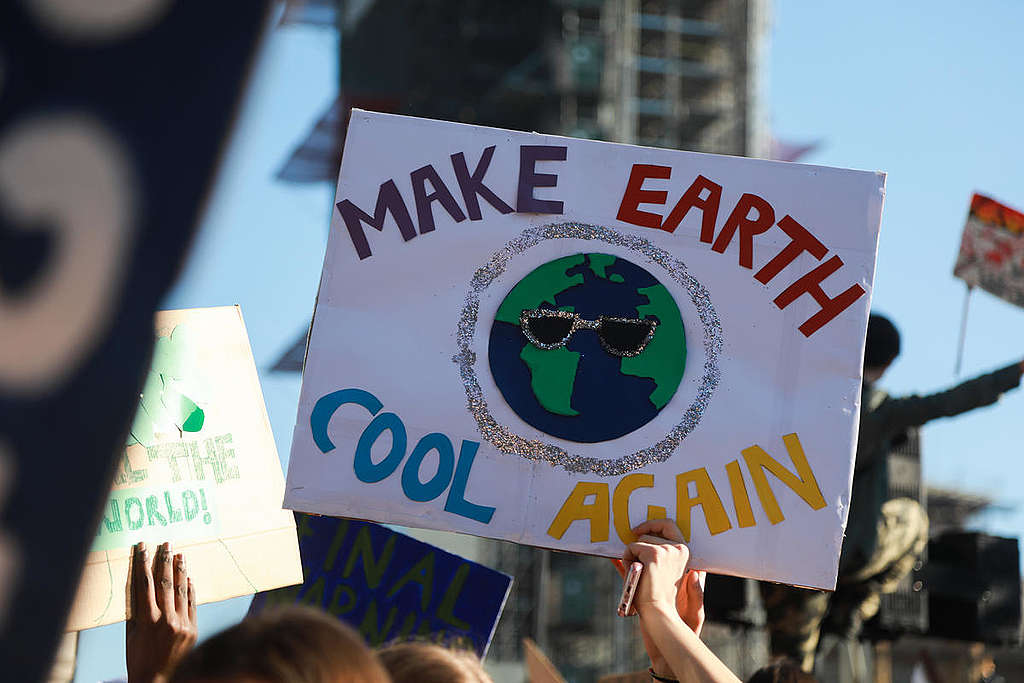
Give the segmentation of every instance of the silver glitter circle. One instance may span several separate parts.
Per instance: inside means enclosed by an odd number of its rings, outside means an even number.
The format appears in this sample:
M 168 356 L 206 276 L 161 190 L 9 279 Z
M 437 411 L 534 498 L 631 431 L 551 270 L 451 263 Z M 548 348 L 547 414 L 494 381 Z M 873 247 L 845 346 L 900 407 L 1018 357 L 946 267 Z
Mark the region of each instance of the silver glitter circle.
M 720 378 L 719 358 L 723 341 L 721 324 L 706 288 L 691 275 L 681 261 L 639 236 L 619 233 L 606 227 L 569 222 L 529 228 L 492 255 L 488 262 L 474 273 L 457 328 L 457 353 L 452 360 L 458 367 L 467 397 L 467 408 L 475 419 L 481 436 L 503 453 L 547 462 L 574 473 L 618 476 L 649 465 L 666 461 L 700 421 Z M 659 265 L 689 293 L 703 327 L 704 367 L 697 394 L 680 421 L 658 443 L 616 459 L 608 460 L 571 453 L 560 446 L 537 439 L 527 439 L 498 423 L 490 413 L 475 372 L 476 355 L 471 348 L 478 321 L 480 294 L 505 272 L 509 259 L 549 239 L 571 239 L 596 240 L 631 250 Z

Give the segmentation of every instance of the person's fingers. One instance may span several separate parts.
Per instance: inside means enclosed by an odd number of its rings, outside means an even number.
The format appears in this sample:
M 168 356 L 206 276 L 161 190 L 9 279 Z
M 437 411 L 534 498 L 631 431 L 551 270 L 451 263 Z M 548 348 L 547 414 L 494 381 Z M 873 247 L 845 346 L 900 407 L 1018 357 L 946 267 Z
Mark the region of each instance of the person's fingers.
M 147 620 L 153 620 L 158 613 L 155 597 L 154 581 L 150 566 L 149 551 L 144 541 L 134 545 L 131 563 L 132 600 L 130 607 L 132 619 Z
M 622 560 L 624 566 L 630 564 L 634 561 L 639 561 L 646 565 L 648 563 L 654 560 L 659 550 L 659 544 L 653 544 L 641 541 L 638 541 L 627 545 Z
M 687 600 L 687 611 L 695 614 L 703 605 L 703 588 L 701 584 L 700 572 L 696 570 L 689 570 L 686 575 L 685 582 L 685 588 Z
M 184 556 L 179 553 L 174 555 L 173 561 L 174 603 L 175 610 L 183 620 L 187 618 L 188 614 L 187 589 L 188 579 Z
M 678 558 L 682 561 L 685 566 L 689 561 L 689 548 L 683 544 L 660 537 L 644 534 L 638 538 L 638 542 L 642 542 L 651 546 L 659 546 L 663 549 L 671 553 L 678 553 Z
M 673 544 L 673 542 L 662 537 L 648 534 L 645 534 L 638 536 L 637 541 L 655 545 L 668 545 Z
M 657 519 L 643 522 L 632 529 L 633 533 L 638 536 L 646 534 L 660 536 L 671 541 L 678 543 L 685 543 L 685 539 L 681 531 L 675 521 L 671 519 Z
M 125 613 L 127 622 L 131 622 L 134 618 L 135 590 L 135 574 L 136 570 L 135 563 L 135 558 L 139 550 L 141 542 L 132 546 L 128 559 L 128 566 L 126 580 L 126 606 Z
M 621 577 L 625 579 L 626 570 L 624 565 L 621 559 L 615 558 L 611 558 L 611 562 Z
M 156 604 L 161 614 L 167 614 L 175 609 L 174 585 L 170 544 L 165 542 L 158 547 L 153 564 L 153 578 L 156 590 Z
M 686 586 L 687 602 L 686 615 L 681 615 L 684 620 L 699 637 L 705 617 L 704 608 L 703 571 L 692 570 L 687 574 Z
M 188 614 L 188 620 L 194 631 L 197 627 L 197 611 L 195 591 L 192 580 L 189 576 L 187 579 L 187 592 Z

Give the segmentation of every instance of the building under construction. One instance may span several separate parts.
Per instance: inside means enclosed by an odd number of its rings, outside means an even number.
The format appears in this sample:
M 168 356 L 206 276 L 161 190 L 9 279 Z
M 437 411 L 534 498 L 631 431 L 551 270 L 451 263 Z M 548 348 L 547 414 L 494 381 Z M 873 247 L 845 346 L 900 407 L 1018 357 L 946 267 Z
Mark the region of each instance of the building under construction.
M 347 0 L 333 13 L 325 11 L 333 4 L 325 0 L 296 4 L 295 20 L 336 21 L 341 35 L 339 100 L 281 171 L 283 180 L 304 181 L 335 178 L 346 110 L 354 107 L 515 129 L 686 150 L 761 157 L 769 155 L 762 77 L 767 29 L 767 0 L 518 0 L 512 3 L 483 0 Z

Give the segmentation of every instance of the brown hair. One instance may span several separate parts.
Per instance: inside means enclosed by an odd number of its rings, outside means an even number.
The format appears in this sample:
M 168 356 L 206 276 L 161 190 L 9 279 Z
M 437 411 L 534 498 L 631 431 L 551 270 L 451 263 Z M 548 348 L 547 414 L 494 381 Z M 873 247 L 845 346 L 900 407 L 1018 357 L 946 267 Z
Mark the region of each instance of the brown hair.
M 382 665 L 354 630 L 323 612 L 312 608 L 291 606 L 279 609 L 273 609 L 246 619 L 203 642 L 183 659 L 171 679 L 171 683 L 228 680 L 246 677 L 269 683 L 336 683 L 351 681 L 357 683 L 388 683 L 389 679 Z
M 817 683 L 817 679 L 812 675 L 803 671 L 793 660 L 785 658 L 778 658 L 769 665 L 758 670 L 748 679 L 747 683 Z
M 380 660 L 390 675 L 393 683 L 493 683 L 473 652 L 460 649 L 449 649 L 442 646 L 426 642 L 413 641 L 399 643 L 388 646 L 378 652 Z

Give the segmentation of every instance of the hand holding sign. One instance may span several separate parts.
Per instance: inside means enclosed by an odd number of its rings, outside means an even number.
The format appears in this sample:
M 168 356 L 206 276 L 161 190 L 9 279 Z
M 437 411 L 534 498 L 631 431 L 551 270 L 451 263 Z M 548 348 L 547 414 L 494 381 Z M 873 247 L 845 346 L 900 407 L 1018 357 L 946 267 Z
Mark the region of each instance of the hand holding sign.
M 675 607 L 681 619 L 699 636 L 701 633 L 705 618 L 703 587 L 705 582 L 706 572 L 697 570 L 688 569 L 677 589 L 675 597 Z M 663 544 L 667 540 L 680 545 L 685 542 L 681 531 L 674 521 L 666 519 L 647 521 L 635 527 L 632 531 L 642 541 L 656 541 Z
M 707 680 L 721 682 L 738 680 L 728 669 L 698 638 L 703 622 L 703 596 L 697 572 L 687 570 L 691 552 L 684 543 L 681 530 L 672 520 L 656 520 L 639 525 L 633 532 L 641 534 L 637 541 L 628 545 L 623 556 L 623 562 L 641 561 L 644 569 L 634 602 L 640 617 L 644 641 L 652 662 L 652 674 L 682 680 Z
M 197 635 L 197 618 L 195 592 L 182 554 L 172 555 L 169 542 L 159 545 L 151 566 L 146 545 L 140 542 L 134 547 L 128 576 L 129 612 L 126 627 L 126 651 L 128 678 L 131 683 L 166 680 L 176 664 L 194 645 Z
M 701 633 L 705 617 L 703 588 L 706 572 L 689 569 L 684 574 L 681 581 L 676 582 L 670 576 L 669 580 L 676 584 L 674 602 L 676 611 L 680 619 L 699 637 Z M 688 557 L 689 551 L 683 543 L 682 533 L 672 520 L 653 520 L 640 524 L 631 531 L 640 538 L 640 542 L 665 544 L 667 540 L 675 542 Z M 651 669 L 655 674 L 666 677 L 671 677 L 672 671 L 667 661 L 641 620 L 640 627 L 645 649 L 651 661 Z M 623 560 L 617 559 L 612 561 L 621 575 L 625 574 Z M 658 581 L 649 577 L 648 581 Z M 626 552 L 632 554 L 628 547 Z

